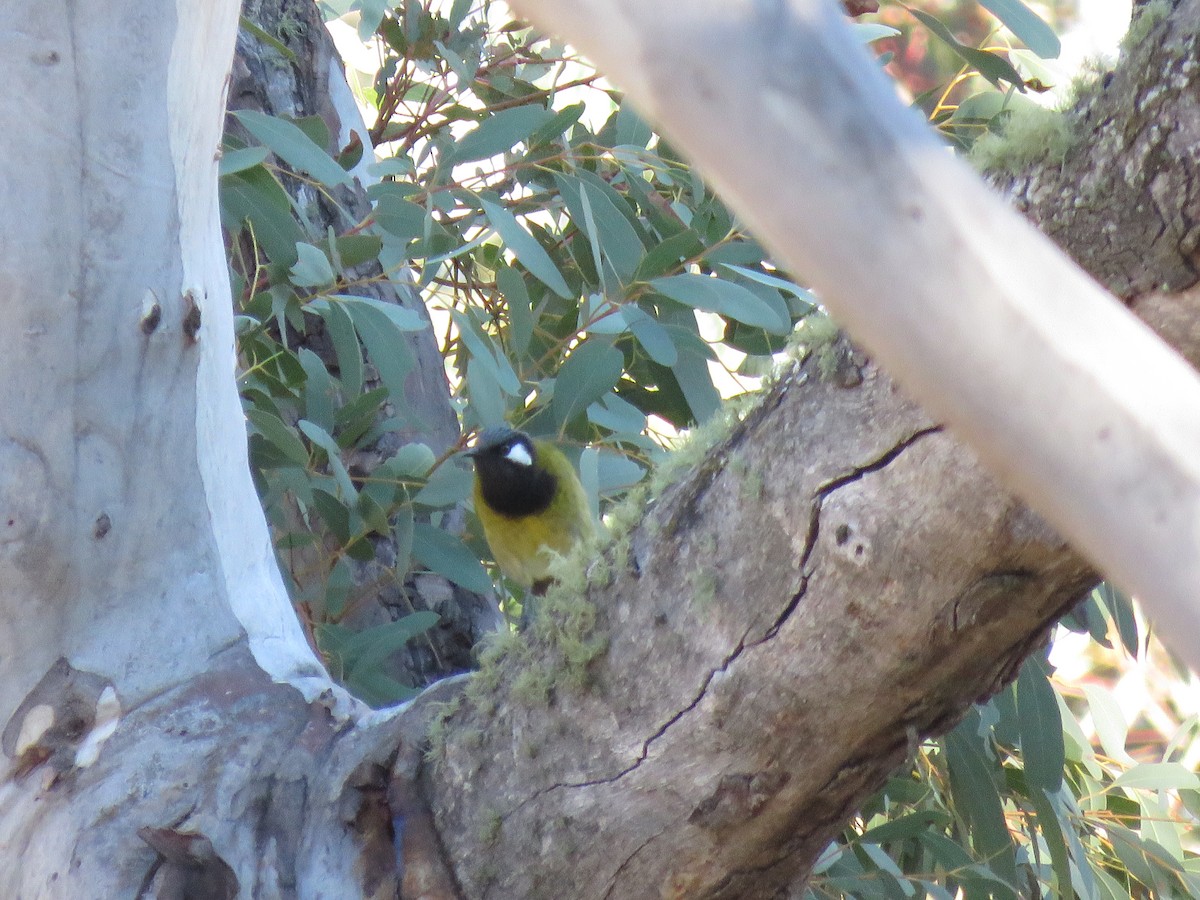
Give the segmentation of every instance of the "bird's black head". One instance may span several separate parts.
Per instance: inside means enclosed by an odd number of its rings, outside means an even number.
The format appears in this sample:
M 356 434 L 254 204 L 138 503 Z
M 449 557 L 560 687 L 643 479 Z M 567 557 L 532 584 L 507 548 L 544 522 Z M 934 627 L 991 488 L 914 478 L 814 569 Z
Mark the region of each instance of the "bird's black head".
M 540 463 L 536 446 L 529 436 L 522 432 L 505 427 L 492 427 L 480 434 L 475 445 L 467 454 L 473 460 L 483 499 L 492 510 L 503 515 L 516 518 L 537 514 L 550 506 L 557 486 L 557 478 Z

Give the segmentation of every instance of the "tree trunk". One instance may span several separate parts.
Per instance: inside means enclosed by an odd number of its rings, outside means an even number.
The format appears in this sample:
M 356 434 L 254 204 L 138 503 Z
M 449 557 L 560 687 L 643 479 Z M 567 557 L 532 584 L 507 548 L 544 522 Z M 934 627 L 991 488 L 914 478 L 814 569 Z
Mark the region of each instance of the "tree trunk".
M 8 863 L 0 867 L 0 897 L 237 896 L 286 896 L 352 882 L 374 826 L 367 789 L 398 747 L 395 735 L 345 726 L 365 711 L 332 685 L 307 646 L 281 582 L 246 462 L 245 426 L 235 387 L 231 304 L 219 226 L 215 176 L 225 87 L 237 19 L 236 2 L 52 1 L 23 4 L 0 61 L 9 89 L 0 110 L 7 147 L 0 279 L 6 299 L 0 330 L 8 396 L 0 412 L 0 503 L 6 530 L 0 579 L 0 706 L 8 771 L 0 797 L 0 827 Z
M 332 686 L 307 648 L 286 599 L 246 469 L 244 429 L 232 376 L 232 320 L 217 221 L 214 160 L 237 9 L 231 1 L 29 3 L 0 60 L 10 91 L 0 105 L 7 161 L 38 160 L 7 183 L 0 279 L 6 297 L 0 330 L 10 398 L 0 411 L 0 525 L 7 523 L 0 609 L 0 702 L 9 772 L 0 791 L 0 830 L 11 865 L 0 867 L 0 897 L 369 897 L 454 895 L 429 856 L 436 849 L 412 790 L 428 706 L 370 714 Z M 664 491 L 593 571 L 585 600 L 568 593 L 547 599 L 547 618 L 478 676 L 442 729 L 424 778 L 457 879 L 467 897 L 769 897 L 791 881 L 921 736 L 949 728 L 970 702 L 995 690 L 1095 576 L 1086 564 L 857 352 L 842 343 L 823 349 L 837 363 L 825 378 L 811 359 L 784 377 L 701 460 Z M 1165 124 L 1190 102 L 1170 86 L 1159 102 Z M 1194 31 L 1198 11 L 1189 1 L 1173 18 Z
M 312 239 L 320 243 L 332 227 L 337 234 L 368 217 L 371 207 L 365 188 L 372 182 L 365 163 L 371 159 L 370 136 L 345 79 L 336 49 L 313 0 L 248 0 L 241 14 L 293 53 L 289 60 L 274 47 L 244 30 L 239 33 L 230 92 L 230 109 L 250 109 L 292 118 L 320 115 L 336 146 L 325 148 L 335 156 L 355 140 L 364 142 L 364 163 L 356 167 L 354 185 L 334 189 L 338 204 L 332 204 L 304 178 L 283 178 L 284 185 L 311 219 Z M 504 624 L 494 597 L 474 594 L 431 572 L 416 577 L 396 569 L 397 551 L 391 536 L 373 537 L 374 559 L 362 562 L 347 557 L 357 594 L 370 602 L 356 602 L 344 624 L 357 630 L 379 625 L 417 610 L 430 609 L 440 616 L 438 624 L 389 660 L 389 675 L 405 685 L 424 686 L 441 677 L 472 668 L 474 645 Z M 410 426 L 385 432 L 371 447 L 355 452 L 346 462 L 356 477 L 366 478 L 407 443 L 420 440 L 440 456 L 459 443 L 460 429 L 450 401 L 450 391 L 433 328 L 406 333 L 406 346 L 395 349 L 415 361 L 405 387 Z M 350 273 L 356 282 L 351 291 L 416 311 L 428 321 L 428 314 L 415 289 L 399 280 L 384 278 L 380 265 L 373 261 Z M 328 567 L 323 548 L 289 549 L 284 564 L 300 596 L 323 590 Z M 327 336 L 315 321 L 309 332 L 292 338 L 318 355 L 332 373 L 338 371 L 336 355 Z M 460 514 L 445 515 L 442 527 L 461 532 L 465 518 Z M 379 378 L 370 377 L 367 388 L 380 387 Z M 230 117 L 226 128 L 236 129 L 236 121 Z M 348 222 L 343 211 L 349 211 L 356 221 Z

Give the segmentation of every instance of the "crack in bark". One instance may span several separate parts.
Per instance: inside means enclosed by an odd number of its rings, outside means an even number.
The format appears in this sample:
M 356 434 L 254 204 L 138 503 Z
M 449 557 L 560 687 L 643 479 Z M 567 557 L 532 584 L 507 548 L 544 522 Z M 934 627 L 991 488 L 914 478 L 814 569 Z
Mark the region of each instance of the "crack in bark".
M 834 811 L 825 813 L 818 819 L 799 823 L 792 835 L 775 858 L 759 864 L 731 870 L 705 895 L 716 898 L 738 896 L 730 893 L 739 879 L 752 881 L 782 866 L 786 866 L 820 832 L 827 821 L 835 819 L 841 821 L 849 815 L 853 808 L 844 798 Z M 838 784 L 856 778 L 861 782 L 873 778 L 881 788 L 890 773 L 895 770 L 897 764 L 885 761 L 895 759 L 900 745 L 892 744 L 883 754 L 869 753 L 859 754 L 852 758 L 817 791 L 814 795 L 847 797 L 847 792 Z
M 719 665 L 709 670 L 693 697 L 643 740 L 639 753 L 630 763 L 611 775 L 579 781 L 557 782 L 537 790 L 499 816 L 500 822 L 506 822 L 526 808 L 559 789 L 596 787 L 615 783 L 634 772 L 649 758 L 651 747 L 677 723 L 700 705 L 717 675 L 728 670 L 748 648 L 759 646 L 777 635 L 804 598 L 810 585 L 811 574 L 807 569 L 816 547 L 820 531 L 820 517 L 825 500 L 836 491 L 886 467 L 923 438 L 944 431 L 941 425 L 922 427 L 909 433 L 876 457 L 820 484 L 813 493 L 810 502 L 810 514 L 799 565 L 801 582 L 799 588 L 762 636 L 748 641 L 751 629 L 747 628 Z M 620 882 L 621 875 L 639 855 L 668 829 L 664 829 L 648 837 L 629 853 L 611 876 L 603 896 L 610 897 Z
M 664 827 L 648 837 L 626 857 L 611 877 L 601 900 L 607 900 L 615 889 L 622 873 L 631 862 L 649 845 L 669 829 L 669 825 Z
M 942 426 L 936 425 L 919 429 L 904 438 L 874 460 L 853 468 L 848 472 L 831 479 L 820 486 L 812 497 L 809 527 L 805 540 L 805 547 L 801 560 L 802 582 L 800 588 L 761 639 L 754 642 L 749 646 L 757 646 L 775 637 L 793 613 L 807 592 L 809 576 L 806 570 L 819 536 L 820 518 L 824 502 L 833 492 L 870 474 L 881 470 L 893 462 L 904 452 L 924 437 L 943 432 Z
M 693 699 L 669 718 L 644 741 L 638 756 L 631 764 L 610 776 L 576 782 L 557 782 L 537 791 L 500 817 L 505 820 L 531 803 L 556 790 L 567 788 L 585 788 L 614 783 L 638 769 L 648 758 L 650 746 L 666 734 L 669 729 L 699 705 L 716 675 L 727 670 L 747 648 L 761 645 L 775 636 L 798 606 L 808 589 L 809 577 L 804 571 L 815 549 L 819 532 L 819 520 L 823 503 L 833 492 L 887 466 L 923 438 L 943 431 L 943 426 L 935 425 L 919 429 L 909 434 L 876 458 L 852 469 L 821 484 L 813 495 L 810 518 L 800 565 L 802 582 L 799 589 L 762 638 L 747 643 L 748 629 L 743 633 L 736 646 L 719 665 L 709 671 Z M 626 865 L 641 848 L 640 846 L 622 865 Z
M 725 671 L 746 647 L 745 640 L 748 629 L 739 640 L 737 647 L 725 658 L 721 665 L 709 671 L 696 695 L 690 702 L 664 722 L 654 733 L 644 740 L 638 756 L 632 764 L 610 776 L 579 782 L 558 782 L 539 791 L 510 812 L 515 812 L 527 803 L 554 790 L 562 788 L 583 788 L 613 783 L 634 771 L 648 758 L 650 745 L 660 738 L 677 722 L 688 713 L 694 710 L 704 697 L 712 680 L 719 673 Z

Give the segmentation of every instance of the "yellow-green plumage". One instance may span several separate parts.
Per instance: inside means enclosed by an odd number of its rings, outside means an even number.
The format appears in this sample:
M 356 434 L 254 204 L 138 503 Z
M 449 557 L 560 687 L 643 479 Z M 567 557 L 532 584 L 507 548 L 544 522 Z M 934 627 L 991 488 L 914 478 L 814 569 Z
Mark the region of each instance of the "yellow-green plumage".
M 578 542 L 594 533 L 586 495 L 569 459 L 547 441 L 533 440 L 521 432 L 503 428 L 486 430 L 469 453 L 475 461 L 474 505 L 495 560 L 507 577 L 538 594 L 550 583 L 549 568 L 555 555 L 566 556 Z

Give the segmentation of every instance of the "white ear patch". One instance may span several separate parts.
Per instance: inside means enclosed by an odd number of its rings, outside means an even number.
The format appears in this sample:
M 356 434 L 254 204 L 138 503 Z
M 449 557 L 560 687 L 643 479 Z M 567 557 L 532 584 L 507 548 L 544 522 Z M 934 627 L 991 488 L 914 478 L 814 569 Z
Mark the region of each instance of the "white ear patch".
M 531 466 L 533 461 L 528 448 L 524 443 L 519 442 L 514 444 L 504 453 L 504 458 L 514 463 L 524 466 Z

